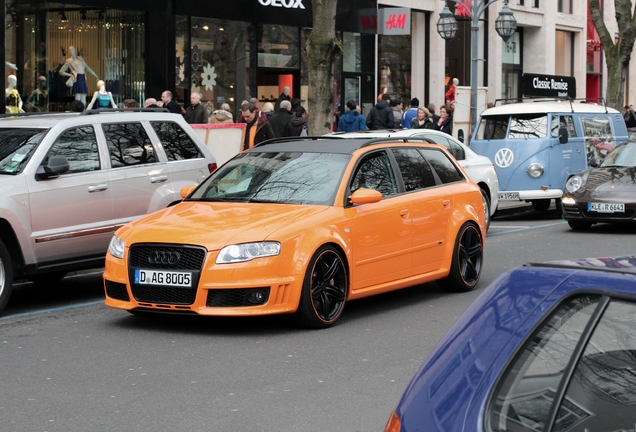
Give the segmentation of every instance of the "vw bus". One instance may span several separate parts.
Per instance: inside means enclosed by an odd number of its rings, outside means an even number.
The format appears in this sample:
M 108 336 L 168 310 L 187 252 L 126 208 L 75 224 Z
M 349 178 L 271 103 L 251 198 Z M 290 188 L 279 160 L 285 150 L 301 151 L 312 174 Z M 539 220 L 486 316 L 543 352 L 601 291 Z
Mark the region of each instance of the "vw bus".
M 483 112 L 472 136 L 470 147 L 478 154 L 489 157 L 495 165 L 499 181 L 499 201 L 511 200 L 531 202 L 534 208 L 541 211 L 549 208 L 552 199 L 556 200 L 557 208 L 560 209 L 560 201 L 565 183 L 570 176 L 597 165 L 615 145 L 627 139 L 628 133 L 621 113 L 614 109 L 600 105 L 569 101 L 550 101 L 507 104 L 490 108 Z

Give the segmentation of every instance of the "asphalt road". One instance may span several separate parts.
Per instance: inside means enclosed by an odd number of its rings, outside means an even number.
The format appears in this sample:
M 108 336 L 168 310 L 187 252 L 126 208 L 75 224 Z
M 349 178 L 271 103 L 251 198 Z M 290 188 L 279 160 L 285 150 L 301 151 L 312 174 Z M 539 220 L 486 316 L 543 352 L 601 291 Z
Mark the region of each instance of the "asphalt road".
M 479 286 L 468 294 L 447 294 L 433 283 L 349 303 L 338 325 L 328 330 L 312 331 L 298 329 L 288 317 L 236 319 L 162 316 L 148 320 L 103 306 L 100 273 L 85 273 L 68 277 L 55 286 L 42 287 L 27 283 L 18 287 L 5 314 L 0 319 L 0 431 L 380 431 L 413 374 L 443 334 L 483 289 L 504 271 L 527 262 L 591 256 L 633 253 L 636 227 L 602 225 L 583 233 L 573 232 L 553 211 L 538 213 L 524 207 L 493 219 L 486 244 L 484 268 Z

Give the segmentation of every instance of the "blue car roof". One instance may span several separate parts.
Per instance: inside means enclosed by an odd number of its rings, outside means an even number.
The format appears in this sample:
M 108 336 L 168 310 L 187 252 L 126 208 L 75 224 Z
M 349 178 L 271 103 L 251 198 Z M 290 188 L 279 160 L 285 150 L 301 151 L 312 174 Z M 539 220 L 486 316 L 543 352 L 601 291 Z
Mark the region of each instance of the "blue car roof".
M 508 271 L 495 280 L 471 305 L 440 341 L 415 375 L 399 403 L 397 410 L 402 420 L 402 430 L 407 431 L 421 430 L 421 425 L 432 425 L 426 430 L 467 431 L 482 430 L 485 404 L 493 387 L 510 360 L 533 331 L 562 300 L 575 294 L 590 293 L 607 294 L 615 296 L 636 298 L 636 273 L 633 266 L 636 262 L 636 257 L 602 258 L 558 261 L 541 264 L 531 264 Z

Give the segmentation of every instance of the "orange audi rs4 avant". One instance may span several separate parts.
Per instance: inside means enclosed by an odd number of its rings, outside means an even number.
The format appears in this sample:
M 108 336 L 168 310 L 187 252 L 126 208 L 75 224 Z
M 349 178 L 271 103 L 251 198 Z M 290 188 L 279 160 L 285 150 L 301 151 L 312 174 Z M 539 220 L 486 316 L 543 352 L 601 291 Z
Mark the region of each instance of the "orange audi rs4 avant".
M 330 327 L 340 318 L 347 301 L 433 281 L 449 291 L 469 291 L 478 283 L 482 269 L 485 232 L 485 216 L 481 191 L 444 147 L 414 138 L 348 139 L 313 137 L 270 140 L 234 157 L 197 186 L 182 189 L 183 202 L 134 221 L 119 229 L 110 242 L 104 272 L 106 305 L 138 314 L 153 312 L 229 316 L 296 314 L 302 324 L 315 328 Z

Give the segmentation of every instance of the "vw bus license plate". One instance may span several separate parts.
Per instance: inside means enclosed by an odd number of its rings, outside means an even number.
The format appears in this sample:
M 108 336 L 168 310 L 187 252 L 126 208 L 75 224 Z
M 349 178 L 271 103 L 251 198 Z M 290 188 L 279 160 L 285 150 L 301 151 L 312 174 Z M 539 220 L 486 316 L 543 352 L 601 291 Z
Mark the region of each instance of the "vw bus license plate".
M 498 195 L 498 199 L 501 200 L 520 200 L 519 192 L 499 192 Z
M 588 203 L 588 211 L 603 213 L 624 213 L 625 209 L 624 210 L 625 203 Z
M 192 274 L 189 272 L 167 271 L 148 270 L 140 269 L 135 269 L 134 283 L 138 285 L 155 285 L 168 286 L 187 287 L 191 287 L 192 281 Z

